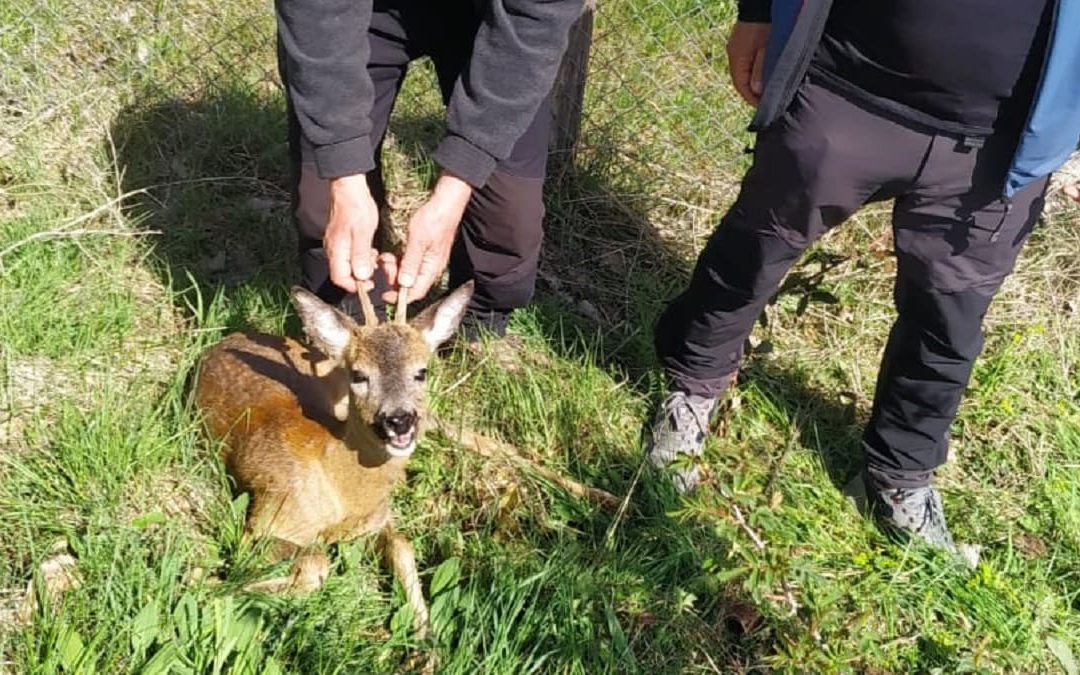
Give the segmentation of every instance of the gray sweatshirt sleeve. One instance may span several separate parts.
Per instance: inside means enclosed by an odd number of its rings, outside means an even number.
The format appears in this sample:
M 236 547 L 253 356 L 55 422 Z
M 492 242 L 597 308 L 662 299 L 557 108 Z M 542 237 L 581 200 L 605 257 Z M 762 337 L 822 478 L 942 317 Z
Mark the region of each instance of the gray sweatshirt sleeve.
M 434 154 L 434 159 L 443 167 L 475 187 L 486 184 L 498 161 L 508 157 L 514 145 L 530 124 L 544 98 L 549 94 L 567 43 L 569 28 L 582 12 L 583 0 L 488 0 L 481 26 L 475 38 L 472 58 L 456 84 L 450 99 L 447 122 L 447 133 Z
M 370 116 L 373 98 L 373 86 L 367 71 L 370 48 L 367 35 L 372 13 L 372 0 L 275 0 L 286 91 L 297 115 L 304 137 L 313 145 L 318 174 L 325 179 L 365 172 L 375 168 L 370 135 L 372 126 Z

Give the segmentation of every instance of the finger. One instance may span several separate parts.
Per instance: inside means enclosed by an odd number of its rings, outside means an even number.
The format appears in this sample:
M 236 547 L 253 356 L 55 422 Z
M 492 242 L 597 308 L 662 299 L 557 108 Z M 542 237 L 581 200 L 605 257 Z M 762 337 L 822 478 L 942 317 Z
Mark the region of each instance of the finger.
M 1063 192 L 1069 197 L 1080 203 L 1080 183 L 1076 183 L 1078 184 L 1067 185 L 1062 188 Z
M 334 284 L 346 291 L 351 293 L 356 291 L 356 285 L 352 272 L 348 255 L 333 248 L 328 248 L 326 252 L 327 254 L 329 271 L 331 280 Z
M 756 104 L 755 97 L 750 88 L 750 81 L 752 73 L 752 64 L 750 60 L 741 56 L 733 56 L 729 62 L 729 68 L 733 84 L 737 92 L 743 99 L 752 104 Z
M 351 273 L 355 279 L 366 281 L 370 280 L 374 272 L 375 250 L 362 246 L 358 248 L 354 242 L 351 258 Z
M 377 263 L 378 269 L 384 277 L 389 285 L 396 285 L 398 272 L 398 260 L 397 256 L 391 253 L 383 253 L 378 256 Z
M 394 289 L 397 283 L 398 267 L 398 261 L 397 256 L 391 253 L 382 253 L 378 259 L 378 273 L 382 275 L 385 280 L 385 285 L 388 289 L 382 293 L 383 300 L 391 303 L 396 302 L 397 293 Z
M 754 104 L 756 105 L 760 100 L 764 85 L 763 76 L 765 57 L 765 49 L 758 49 L 755 52 L 750 81 L 750 89 L 755 99 Z
M 420 265 L 415 284 L 410 288 L 409 297 L 413 299 L 419 299 L 425 297 L 437 279 L 438 275 L 442 272 L 436 255 L 429 250 L 423 257 Z

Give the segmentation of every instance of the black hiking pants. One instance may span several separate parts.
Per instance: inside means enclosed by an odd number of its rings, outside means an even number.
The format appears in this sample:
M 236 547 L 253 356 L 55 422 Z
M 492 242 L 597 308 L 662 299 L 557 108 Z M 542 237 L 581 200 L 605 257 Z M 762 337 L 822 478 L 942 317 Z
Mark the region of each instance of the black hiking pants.
M 542 224 L 544 213 L 542 191 L 552 119 L 550 99 L 546 99 L 507 159 L 498 163 L 495 172 L 484 186 L 475 190 L 467 207 L 449 261 L 449 283 L 452 288 L 474 278 L 477 286 L 469 310 L 499 326 L 510 311 L 530 303 L 534 292 L 543 233 Z M 376 143 L 376 169 L 368 174 L 369 187 L 380 207 L 386 205 L 380 158 L 382 145 L 393 108 L 410 62 L 426 55 L 432 59 L 444 103 L 448 101 L 457 80 L 470 61 L 473 42 L 482 17 L 471 11 L 471 3 L 413 3 L 402 0 L 376 0 L 369 32 L 371 50 L 368 71 L 374 85 L 372 140 Z M 329 216 L 329 181 L 318 176 L 310 143 L 303 137 L 297 119 L 289 105 L 289 138 L 293 186 L 293 212 L 299 237 L 302 284 L 330 303 L 338 303 L 345 293 L 330 281 L 327 259 L 322 243 Z
M 893 223 L 897 269 L 894 295 L 897 317 L 884 350 L 871 417 L 863 438 L 868 469 L 888 487 L 919 487 L 928 484 L 931 472 L 946 460 L 949 430 L 983 342 L 981 326 L 991 300 L 1012 268 L 1042 209 L 1046 178 L 1026 187 L 1007 204 L 1000 196 L 1017 138 L 991 135 L 983 144 L 915 128 L 868 111 L 813 82 L 806 81 L 786 114 L 758 136 L 753 165 L 744 178 L 739 196 L 699 256 L 689 287 L 669 304 L 655 328 L 657 352 L 674 388 L 700 395 L 718 395 L 741 364 L 743 345 L 757 318 L 793 263 L 812 242 L 868 202 L 894 198 Z

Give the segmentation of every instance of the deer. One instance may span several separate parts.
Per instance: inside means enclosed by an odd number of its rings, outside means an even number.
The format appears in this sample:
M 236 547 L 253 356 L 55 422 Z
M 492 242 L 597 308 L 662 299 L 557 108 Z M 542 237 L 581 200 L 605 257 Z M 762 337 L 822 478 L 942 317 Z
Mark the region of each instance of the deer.
M 426 376 L 430 358 L 457 330 L 473 292 L 473 283 L 468 281 L 406 322 L 404 292 L 393 322 L 378 322 L 365 293 L 360 293 L 365 319 L 363 325 L 303 288 L 293 286 L 290 296 L 309 342 L 257 333 L 232 333 L 207 350 L 199 363 L 194 398 L 208 436 L 219 443 L 226 470 L 239 490 L 250 494 L 245 533 L 272 542 L 272 554 L 279 559 L 294 558 L 289 575 L 247 585 L 244 590 L 259 592 L 309 592 L 318 589 L 328 577 L 331 562 L 324 551 L 326 545 L 375 533 L 412 610 L 415 634 L 422 639 L 428 634 L 428 612 L 417 570 L 414 550 L 408 540 L 395 529 L 391 505 L 391 491 L 405 479 L 405 468 L 420 439 L 426 420 Z

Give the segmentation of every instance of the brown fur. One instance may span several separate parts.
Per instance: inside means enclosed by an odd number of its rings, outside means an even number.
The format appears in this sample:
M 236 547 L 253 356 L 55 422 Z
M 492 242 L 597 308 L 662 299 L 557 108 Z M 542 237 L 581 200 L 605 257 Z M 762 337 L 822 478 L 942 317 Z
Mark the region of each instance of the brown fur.
M 259 334 L 231 334 L 206 352 L 200 366 L 194 395 L 210 438 L 222 442 L 222 457 L 239 490 L 252 495 L 246 530 L 253 536 L 271 538 L 288 550 L 301 552 L 290 576 L 252 584 L 250 590 L 314 590 L 326 578 L 330 560 L 316 547 L 378 531 L 393 569 L 403 584 L 421 634 L 426 630 L 427 615 L 410 543 L 393 530 L 390 497 L 394 486 L 404 479 L 408 457 L 394 456 L 375 431 L 376 415 L 401 410 L 413 411 L 423 421 L 426 396 L 422 373 L 437 341 L 444 340 L 455 329 L 471 291 L 471 285 L 450 296 L 441 315 L 437 304 L 408 325 L 388 324 L 362 328 L 304 291 L 294 291 L 294 298 L 309 337 L 323 352 L 292 339 Z

